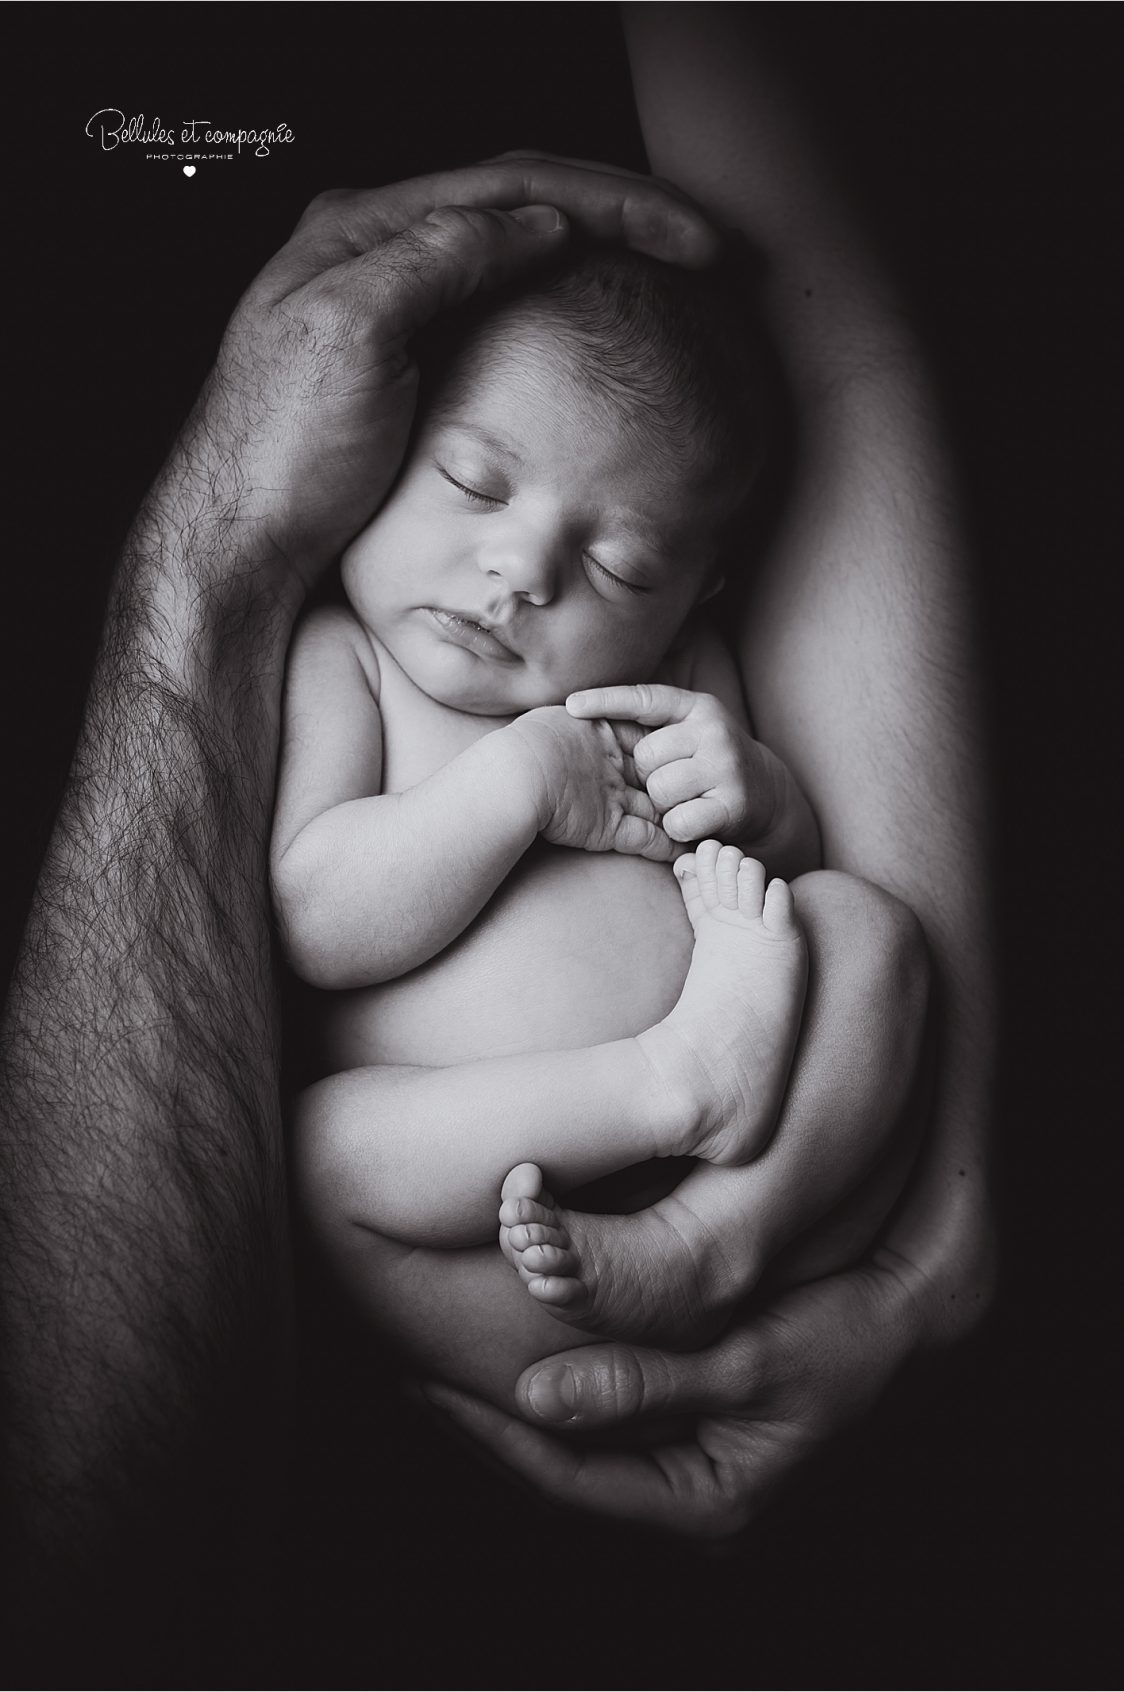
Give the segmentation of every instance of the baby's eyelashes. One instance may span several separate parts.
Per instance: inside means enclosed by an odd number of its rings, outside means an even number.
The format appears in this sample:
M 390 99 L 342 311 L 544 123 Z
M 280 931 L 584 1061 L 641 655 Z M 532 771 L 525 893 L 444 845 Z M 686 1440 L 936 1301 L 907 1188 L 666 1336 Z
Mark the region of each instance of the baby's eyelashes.
M 507 502 L 494 494 L 487 493 L 459 479 L 443 466 L 439 465 L 437 467 L 442 477 L 472 503 L 489 508 L 501 507 Z

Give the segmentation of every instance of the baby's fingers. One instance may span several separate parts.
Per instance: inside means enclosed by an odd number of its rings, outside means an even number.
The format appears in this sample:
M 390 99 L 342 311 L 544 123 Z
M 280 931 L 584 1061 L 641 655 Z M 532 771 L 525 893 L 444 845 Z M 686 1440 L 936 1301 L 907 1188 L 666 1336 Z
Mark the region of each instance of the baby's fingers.
M 704 795 L 675 806 L 664 814 L 661 825 L 672 842 L 687 843 L 711 837 L 721 838 L 729 825 L 729 812 L 723 801 L 714 795 Z
M 643 683 L 581 690 L 568 696 L 565 706 L 570 715 L 582 718 L 600 717 L 624 719 L 650 726 L 680 721 L 687 716 L 698 700 L 698 694 L 669 685 Z
M 637 767 L 645 776 L 660 767 L 693 756 L 698 749 L 699 737 L 697 724 L 687 721 L 666 725 L 648 733 L 642 733 L 632 748 Z
M 636 855 L 652 861 L 671 862 L 677 853 L 677 847 L 658 823 L 640 816 L 625 814 L 619 820 L 611 848 L 624 855 Z
M 666 813 L 688 801 L 702 798 L 712 785 L 712 781 L 698 759 L 680 759 L 672 763 L 662 765 L 647 777 L 646 786 L 649 796 L 660 811 Z

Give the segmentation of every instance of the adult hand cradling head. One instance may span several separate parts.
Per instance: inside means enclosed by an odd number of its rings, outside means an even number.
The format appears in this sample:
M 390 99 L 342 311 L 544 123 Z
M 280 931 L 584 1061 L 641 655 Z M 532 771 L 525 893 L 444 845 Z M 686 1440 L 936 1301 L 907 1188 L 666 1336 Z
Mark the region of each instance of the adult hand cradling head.
M 621 241 L 649 255 L 690 266 L 703 266 L 717 254 L 717 236 L 701 212 L 678 189 L 616 168 L 523 153 L 370 191 L 332 190 L 312 201 L 289 241 L 250 286 L 231 319 L 215 368 L 187 425 L 187 453 L 230 511 L 307 585 L 374 513 L 400 465 L 414 411 L 418 383 L 410 338 L 434 315 L 541 265 L 562 252 L 573 230 L 597 239 Z

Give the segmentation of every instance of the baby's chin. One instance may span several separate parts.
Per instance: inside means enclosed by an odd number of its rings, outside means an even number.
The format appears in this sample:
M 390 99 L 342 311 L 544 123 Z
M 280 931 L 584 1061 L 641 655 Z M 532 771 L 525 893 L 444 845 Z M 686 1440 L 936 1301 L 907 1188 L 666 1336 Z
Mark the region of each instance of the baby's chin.
M 502 722 L 509 722 L 528 711 L 546 705 L 562 705 L 572 688 L 558 693 L 527 688 L 525 697 L 513 697 L 523 690 L 490 688 L 483 682 L 456 681 L 439 676 L 417 676 L 410 676 L 416 686 L 437 704 L 464 714 L 495 719 L 498 727 Z

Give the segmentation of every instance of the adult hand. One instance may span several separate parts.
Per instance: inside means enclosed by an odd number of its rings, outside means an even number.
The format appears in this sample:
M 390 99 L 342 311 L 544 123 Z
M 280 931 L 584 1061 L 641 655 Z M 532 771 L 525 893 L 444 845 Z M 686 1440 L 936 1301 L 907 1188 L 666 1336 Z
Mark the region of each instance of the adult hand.
M 528 154 L 513 155 L 371 191 L 339 190 L 320 195 L 309 206 L 288 243 L 261 272 L 236 308 L 211 375 L 181 438 L 172 481 L 177 501 L 184 497 L 183 470 L 208 508 L 256 539 L 259 560 L 280 561 L 307 584 L 376 511 L 401 461 L 414 409 L 418 381 L 410 337 L 436 313 L 531 269 L 562 251 L 572 227 L 599 239 L 618 240 L 663 259 L 697 266 L 709 261 L 717 239 L 702 215 L 677 189 L 609 167 Z
M 444 1385 L 427 1385 L 425 1395 L 523 1477 L 561 1504 L 697 1537 L 724 1538 L 749 1525 L 775 1487 L 828 1437 L 862 1415 L 921 1344 L 953 1335 L 936 1291 L 918 1271 L 887 1250 L 851 1271 L 782 1294 L 766 1309 L 735 1323 L 716 1344 L 694 1353 L 661 1352 L 617 1343 L 593 1346 L 552 1357 L 523 1372 L 516 1396 L 530 1423 Z M 691 1437 L 628 1451 L 596 1450 L 539 1428 L 589 1434 L 636 1416 L 684 1416 L 697 1417 Z

